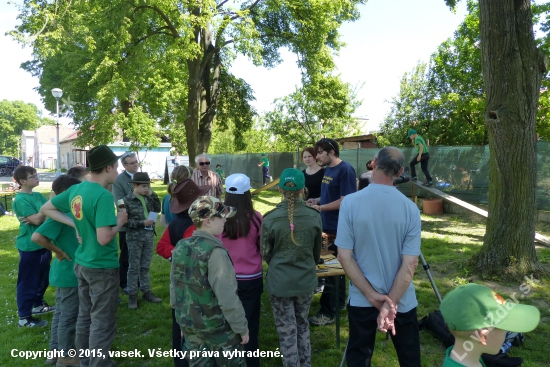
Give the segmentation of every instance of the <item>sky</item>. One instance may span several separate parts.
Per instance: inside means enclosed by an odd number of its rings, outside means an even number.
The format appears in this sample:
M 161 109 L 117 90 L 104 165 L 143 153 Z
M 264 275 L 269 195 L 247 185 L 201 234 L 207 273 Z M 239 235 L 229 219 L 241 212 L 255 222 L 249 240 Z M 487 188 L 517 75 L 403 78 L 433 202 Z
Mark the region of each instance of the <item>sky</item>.
M 389 101 L 398 94 L 401 79 L 405 72 L 410 72 L 419 61 L 428 62 L 431 54 L 435 52 L 439 44 L 451 37 L 466 15 L 466 0 L 461 1 L 454 15 L 442 0 L 371 0 L 360 6 L 361 18 L 356 22 L 344 24 L 340 30 L 341 40 L 347 44 L 335 58 L 338 73 L 344 81 L 361 88 L 358 93 L 358 99 L 363 101 L 354 116 L 367 119 L 362 128 L 363 133 L 376 130 L 390 109 Z M 18 10 L 4 0 L 0 0 L 0 90 L 0 99 L 17 100 L 35 104 L 44 111 L 44 116 L 49 116 L 49 112 L 45 111 L 41 98 L 35 90 L 39 80 L 20 68 L 21 63 L 31 59 L 31 51 L 29 47 L 24 48 L 4 33 L 16 27 Z M 256 101 L 253 103 L 258 112 L 271 111 L 275 99 L 292 93 L 300 83 L 300 75 L 296 62 L 296 56 L 283 49 L 283 63 L 272 69 L 256 67 L 246 58 L 240 57 L 234 63 L 231 70 L 235 75 L 247 81 L 255 92 Z M 61 123 L 68 124 L 67 120 L 62 119 Z M 13 1 L 19 4 L 20 0 Z

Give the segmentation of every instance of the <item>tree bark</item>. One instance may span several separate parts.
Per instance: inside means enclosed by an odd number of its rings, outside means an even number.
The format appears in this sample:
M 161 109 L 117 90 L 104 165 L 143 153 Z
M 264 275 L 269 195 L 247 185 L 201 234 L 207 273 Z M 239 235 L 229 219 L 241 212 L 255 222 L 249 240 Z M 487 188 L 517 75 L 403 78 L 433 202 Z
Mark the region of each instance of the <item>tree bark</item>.
M 537 48 L 534 40 L 530 0 L 480 0 L 480 22 L 483 78 L 487 101 L 485 113 L 485 119 L 490 150 L 489 205 L 489 215 L 484 243 L 480 253 L 477 258 L 477 265 L 480 272 L 487 275 L 508 272 L 523 274 L 541 269 L 536 254 L 534 245 L 535 219 L 536 156 L 535 149 L 535 123 L 542 75 L 546 68 L 544 56 Z

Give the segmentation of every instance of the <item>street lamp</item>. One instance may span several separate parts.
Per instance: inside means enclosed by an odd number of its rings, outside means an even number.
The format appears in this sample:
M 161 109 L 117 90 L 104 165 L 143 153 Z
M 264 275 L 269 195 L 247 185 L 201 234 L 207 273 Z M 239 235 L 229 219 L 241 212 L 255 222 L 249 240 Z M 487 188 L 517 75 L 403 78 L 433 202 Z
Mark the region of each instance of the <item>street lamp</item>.
M 62 96 L 63 95 L 63 91 L 59 88 L 55 88 L 51 90 L 52 94 L 56 100 L 57 114 L 56 134 L 57 142 L 57 151 L 56 168 L 56 172 L 55 176 L 56 178 L 60 176 L 61 175 L 60 168 L 60 149 L 59 128 L 59 100 Z

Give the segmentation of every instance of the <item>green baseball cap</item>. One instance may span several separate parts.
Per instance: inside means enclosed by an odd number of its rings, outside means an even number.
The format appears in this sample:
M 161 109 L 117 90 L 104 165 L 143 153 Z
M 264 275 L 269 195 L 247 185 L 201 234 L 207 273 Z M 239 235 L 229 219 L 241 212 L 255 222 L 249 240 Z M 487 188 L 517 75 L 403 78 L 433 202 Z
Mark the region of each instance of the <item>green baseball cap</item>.
M 416 130 L 412 129 L 411 128 L 408 132 L 407 137 L 408 139 L 411 135 L 416 134 L 417 134 Z
M 515 294 L 512 294 L 511 298 L 506 300 L 486 286 L 471 283 L 457 287 L 446 295 L 440 306 L 440 310 L 450 330 L 465 331 L 471 331 L 483 328 L 495 327 L 499 329 L 514 332 L 528 332 L 534 330 L 540 322 L 540 312 L 535 306 L 520 304 L 520 300 L 516 299 Z M 523 294 L 517 296 L 523 299 Z
M 294 168 L 286 168 L 282 173 L 280 177 L 279 186 L 282 190 L 296 191 L 305 188 L 305 177 L 302 171 Z M 288 182 L 293 182 L 296 186 L 284 186 Z

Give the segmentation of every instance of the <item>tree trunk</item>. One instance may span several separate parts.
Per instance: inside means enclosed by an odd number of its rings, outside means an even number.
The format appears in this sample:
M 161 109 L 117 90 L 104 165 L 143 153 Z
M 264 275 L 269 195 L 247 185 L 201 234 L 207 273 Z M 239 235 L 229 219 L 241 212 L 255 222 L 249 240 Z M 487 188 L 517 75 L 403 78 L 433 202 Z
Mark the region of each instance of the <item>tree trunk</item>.
M 197 58 L 193 60 L 187 60 L 189 74 L 188 85 L 187 110 L 187 114 L 185 120 L 185 129 L 188 155 L 190 164 L 193 165 L 193 163 L 197 154 L 197 143 L 198 127 L 201 92 L 202 91 L 201 80 L 202 75 L 200 70 L 201 58 Z
M 477 260 L 478 269 L 484 274 L 503 274 L 507 272 L 522 274 L 540 270 L 534 246 L 535 218 L 535 186 L 536 182 L 535 123 L 542 75 L 545 70 L 545 58 L 538 50 L 534 41 L 530 0 L 480 0 L 480 22 L 483 76 L 485 90 L 487 98 L 485 117 L 490 151 L 489 202 L 489 215 L 484 243 Z

